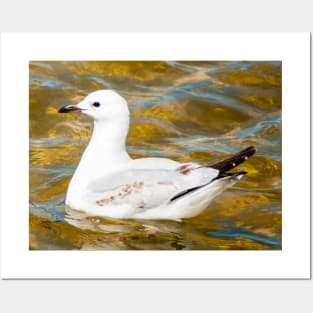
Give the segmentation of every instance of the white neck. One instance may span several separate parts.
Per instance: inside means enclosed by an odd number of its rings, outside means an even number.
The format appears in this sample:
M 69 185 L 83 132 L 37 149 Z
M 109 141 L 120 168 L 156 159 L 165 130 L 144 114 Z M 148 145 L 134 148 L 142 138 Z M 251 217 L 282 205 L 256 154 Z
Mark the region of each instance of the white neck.
M 118 163 L 126 157 L 129 158 L 129 157 L 126 151 L 126 139 L 128 131 L 129 125 L 129 116 L 122 117 L 113 121 L 94 121 L 94 127 L 91 139 L 81 159 L 81 162 L 101 162 L 102 166 L 106 161 L 108 165 L 112 165 L 112 163 Z
M 127 115 L 111 121 L 94 121 L 94 127 L 91 139 L 81 158 L 80 162 L 73 176 L 68 190 L 67 199 L 74 197 L 91 181 L 103 176 L 114 169 L 115 165 L 119 165 L 123 163 L 127 163 L 130 159 L 130 158 L 126 150 L 126 141 L 129 125 L 129 116 Z

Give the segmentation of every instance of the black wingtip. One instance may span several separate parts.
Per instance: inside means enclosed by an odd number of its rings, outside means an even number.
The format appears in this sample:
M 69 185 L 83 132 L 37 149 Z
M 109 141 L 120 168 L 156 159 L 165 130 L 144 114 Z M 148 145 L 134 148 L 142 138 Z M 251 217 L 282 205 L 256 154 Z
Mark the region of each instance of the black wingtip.
M 251 156 L 256 153 L 257 150 L 255 146 L 249 146 L 249 147 L 242 151 L 242 152 L 245 151 L 251 155 L 249 156 Z
M 254 146 L 250 146 L 245 149 L 241 151 L 233 156 L 210 166 L 211 167 L 220 171 L 220 175 L 221 174 L 230 170 L 241 164 L 256 153 L 256 147 Z

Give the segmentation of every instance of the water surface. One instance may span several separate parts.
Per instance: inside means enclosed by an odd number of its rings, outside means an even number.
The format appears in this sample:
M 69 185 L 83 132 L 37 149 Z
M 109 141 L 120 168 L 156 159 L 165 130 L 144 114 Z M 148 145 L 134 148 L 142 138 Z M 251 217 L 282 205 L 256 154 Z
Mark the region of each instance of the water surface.
M 32 61 L 30 65 L 29 127 L 30 141 L 30 212 L 29 216 L 30 230 L 30 249 L 83 249 L 87 250 L 138 249 L 186 249 L 199 250 L 242 249 L 263 250 L 282 249 L 281 231 L 282 227 L 281 186 L 282 169 L 281 146 L 282 69 L 281 62 L 193 62 L 189 61 L 151 62 L 57 62 Z M 213 201 L 205 212 L 196 217 L 179 222 L 173 221 L 114 220 L 96 217 L 87 217 L 76 211 L 66 217 L 64 203 L 67 186 L 91 135 L 92 121 L 80 114 L 58 114 L 57 109 L 64 105 L 76 103 L 93 90 L 113 88 L 126 98 L 129 103 L 131 114 L 131 125 L 127 143 L 129 153 L 134 157 L 168 157 L 182 162 L 193 161 L 205 164 L 218 161 L 250 145 L 255 145 L 258 150 L 257 154 L 239 167 L 249 172 L 242 180 Z

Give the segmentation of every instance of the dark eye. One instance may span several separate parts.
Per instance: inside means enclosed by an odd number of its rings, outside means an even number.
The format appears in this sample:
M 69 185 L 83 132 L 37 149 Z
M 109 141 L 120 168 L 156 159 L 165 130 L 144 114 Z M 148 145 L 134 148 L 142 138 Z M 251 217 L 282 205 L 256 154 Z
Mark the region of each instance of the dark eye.
M 100 102 L 94 102 L 92 105 L 95 107 L 100 107 Z

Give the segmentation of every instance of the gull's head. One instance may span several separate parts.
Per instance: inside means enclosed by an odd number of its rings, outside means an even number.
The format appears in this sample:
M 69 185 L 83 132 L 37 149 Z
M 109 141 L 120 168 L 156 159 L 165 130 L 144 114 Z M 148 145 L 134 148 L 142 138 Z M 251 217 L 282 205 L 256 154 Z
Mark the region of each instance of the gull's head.
M 94 92 L 93 92 L 86 97 L 80 102 L 76 105 L 68 105 L 60 108 L 58 112 L 61 113 L 80 112 L 91 117 L 96 121 L 106 121 L 111 120 L 122 117 L 129 117 L 129 112 L 127 103 L 125 99 L 113 90 L 99 90 Z

